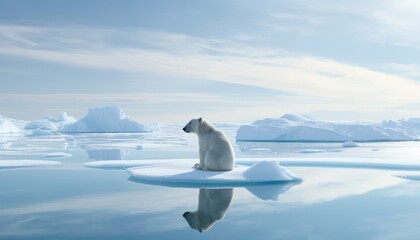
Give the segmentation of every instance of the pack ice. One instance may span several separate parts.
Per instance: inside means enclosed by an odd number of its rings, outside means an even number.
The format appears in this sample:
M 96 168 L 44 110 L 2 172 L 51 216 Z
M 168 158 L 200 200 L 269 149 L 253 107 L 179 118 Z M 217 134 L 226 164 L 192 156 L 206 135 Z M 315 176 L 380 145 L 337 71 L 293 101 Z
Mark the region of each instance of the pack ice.
M 241 125 L 236 134 L 236 139 L 240 141 L 344 141 L 396 141 L 417 140 L 420 136 L 420 118 L 415 118 L 403 119 L 394 121 L 390 120 L 385 120 L 378 123 L 366 123 L 362 122 L 344 123 L 340 123 L 321 121 L 302 115 L 287 114 L 277 119 L 268 118 L 256 121 L 249 125 Z
M 5 116 L 0 115 L 0 134 L 20 133 L 24 132 L 23 131 L 23 126 L 24 126 L 26 122 L 21 120 L 17 120 L 5 117 Z
M 66 112 L 61 112 L 58 118 L 50 117 L 45 117 L 39 120 L 32 121 L 26 124 L 25 127 L 26 130 L 32 130 L 32 135 L 47 135 L 52 133 L 53 132 L 57 132 L 64 128 L 64 127 L 77 121 L 76 119 L 70 116 L 68 116 Z

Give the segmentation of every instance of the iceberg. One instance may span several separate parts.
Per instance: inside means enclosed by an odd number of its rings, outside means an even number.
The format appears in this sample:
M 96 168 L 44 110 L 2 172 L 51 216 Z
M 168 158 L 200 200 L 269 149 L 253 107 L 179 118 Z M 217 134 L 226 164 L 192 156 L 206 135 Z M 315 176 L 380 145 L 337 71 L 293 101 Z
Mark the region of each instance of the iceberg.
M 343 143 L 342 146 L 343 147 L 358 147 L 358 144 L 353 141 L 347 141 Z
M 302 115 L 287 114 L 275 120 L 270 118 L 256 121 L 249 125 L 241 125 L 236 134 L 236 140 L 241 141 L 315 141 L 336 142 L 357 141 L 361 142 L 372 141 L 400 141 L 417 140 L 420 136 L 420 118 L 415 118 L 403 119 L 395 121 L 383 121 L 379 123 L 365 123 L 361 122 L 347 123 L 341 123 L 321 121 Z
M 61 112 L 58 118 L 50 117 L 46 117 L 39 120 L 32 121 L 26 124 L 24 128 L 27 130 L 32 130 L 32 135 L 48 135 L 52 133 L 53 132 L 58 132 L 64 128 L 66 126 L 74 123 L 77 121 L 74 117 L 68 116 L 66 112 Z
M 144 126 L 141 124 L 129 119 L 121 108 L 117 107 L 107 106 L 98 106 L 89 109 L 88 114 L 81 119 L 75 122 L 64 127 L 61 132 L 66 133 L 108 133 L 125 132 L 123 133 L 132 132 L 142 132 L 146 131 Z
M 5 117 L 5 116 L 0 115 L 0 134 L 6 134 L 23 133 L 23 128 L 26 122 L 21 120 L 17 120 Z

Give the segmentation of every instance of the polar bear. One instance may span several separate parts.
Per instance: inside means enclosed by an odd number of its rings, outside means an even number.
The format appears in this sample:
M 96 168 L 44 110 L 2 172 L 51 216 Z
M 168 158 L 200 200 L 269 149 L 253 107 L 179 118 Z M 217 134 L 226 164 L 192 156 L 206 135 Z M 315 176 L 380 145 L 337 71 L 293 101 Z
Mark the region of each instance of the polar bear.
M 184 212 L 183 216 L 189 224 L 191 228 L 195 229 L 201 233 L 210 229 L 215 223 L 223 218 L 228 210 L 232 200 L 233 196 L 233 188 L 227 189 L 199 189 L 198 207 L 196 211 L 192 212 Z
M 235 156 L 233 148 L 224 133 L 217 129 L 210 123 L 202 118 L 192 119 L 183 129 L 186 133 L 192 132 L 198 134 L 199 146 L 199 163 L 195 164 L 194 168 L 199 170 L 212 171 L 228 171 L 233 169 L 235 164 Z

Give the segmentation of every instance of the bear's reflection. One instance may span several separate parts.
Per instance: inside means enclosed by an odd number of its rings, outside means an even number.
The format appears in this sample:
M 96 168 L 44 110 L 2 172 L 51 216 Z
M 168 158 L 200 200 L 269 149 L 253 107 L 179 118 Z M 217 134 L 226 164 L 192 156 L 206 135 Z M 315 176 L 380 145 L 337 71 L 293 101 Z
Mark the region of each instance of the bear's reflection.
M 191 212 L 185 212 L 183 216 L 189 224 L 191 228 L 195 229 L 201 233 L 206 231 L 210 229 L 215 223 L 223 218 L 229 208 L 232 201 L 233 195 L 233 188 L 219 189 L 205 189 L 203 188 L 199 190 L 198 205 L 198 210 Z

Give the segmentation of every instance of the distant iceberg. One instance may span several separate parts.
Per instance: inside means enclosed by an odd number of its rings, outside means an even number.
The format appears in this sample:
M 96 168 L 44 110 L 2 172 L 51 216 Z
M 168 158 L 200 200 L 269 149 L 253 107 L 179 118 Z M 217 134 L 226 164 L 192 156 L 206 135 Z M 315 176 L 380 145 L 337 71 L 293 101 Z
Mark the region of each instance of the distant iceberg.
M 343 143 L 342 146 L 343 147 L 358 147 L 358 144 L 356 142 L 352 141 L 347 141 Z
M 62 130 L 65 126 L 75 123 L 77 121 L 74 117 L 68 116 L 66 112 L 61 112 L 58 118 L 48 117 L 43 118 L 39 120 L 32 121 L 26 124 L 24 128 L 27 130 L 32 130 L 32 135 L 48 135 L 52 133 L 53 132 L 58 132 Z
M 6 134 L 23 133 L 23 127 L 26 123 L 25 121 L 8 118 L 4 116 L 0 115 L 0 134 Z
M 141 124 L 129 119 L 121 108 L 117 107 L 107 106 L 97 106 L 89 109 L 88 114 L 81 119 L 75 122 L 64 127 L 61 132 L 66 133 L 95 133 L 118 132 L 142 132 L 146 131 L 144 125 Z
M 336 123 L 316 120 L 307 116 L 299 115 L 287 114 L 277 119 L 265 119 L 256 121 L 249 125 L 243 125 L 237 130 L 236 137 L 237 141 L 332 141 L 336 142 L 355 141 L 361 142 L 372 141 L 396 141 L 417 140 L 420 136 L 420 118 L 413 118 L 394 121 L 383 121 L 379 123 L 364 123 L 360 122 L 348 123 Z

